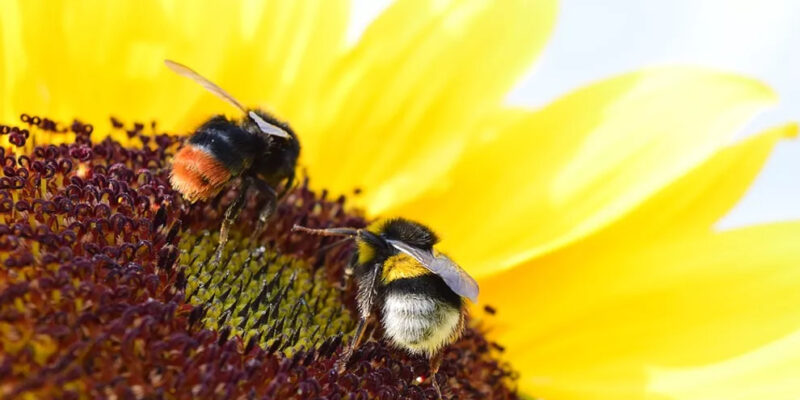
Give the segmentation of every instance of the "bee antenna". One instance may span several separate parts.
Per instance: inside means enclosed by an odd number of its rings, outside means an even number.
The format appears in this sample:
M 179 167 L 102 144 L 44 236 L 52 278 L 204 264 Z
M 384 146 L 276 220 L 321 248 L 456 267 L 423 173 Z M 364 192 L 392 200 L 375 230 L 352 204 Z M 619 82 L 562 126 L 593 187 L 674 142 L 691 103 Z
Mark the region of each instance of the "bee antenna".
M 344 238 L 334 241 L 334 242 L 324 246 L 319 249 L 319 253 L 323 253 L 344 243 L 349 241 L 353 239 L 353 237 L 342 237 Z
M 358 236 L 361 230 L 352 228 L 338 228 L 316 229 L 306 227 L 295 224 L 292 228 L 292 231 L 295 231 L 322 236 L 342 236 L 353 237 Z

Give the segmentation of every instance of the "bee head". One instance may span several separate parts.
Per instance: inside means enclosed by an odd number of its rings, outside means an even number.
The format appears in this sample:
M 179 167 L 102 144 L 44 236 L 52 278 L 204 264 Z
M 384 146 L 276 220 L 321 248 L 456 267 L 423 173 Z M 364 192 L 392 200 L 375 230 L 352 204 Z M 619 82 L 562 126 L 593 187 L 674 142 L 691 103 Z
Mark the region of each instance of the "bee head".
M 401 218 L 394 218 L 378 221 L 366 229 L 388 240 L 392 240 L 399 241 L 420 249 L 431 251 L 433 247 L 439 240 L 436 234 L 426 226 L 416 222 Z
M 431 250 L 434 244 L 438 242 L 438 238 L 430 229 L 423 225 L 403 218 L 393 218 L 378 221 L 367 227 L 357 239 L 358 247 L 358 262 L 362 264 L 369 262 L 378 256 L 389 257 L 398 251 L 388 244 L 387 240 L 401 241 L 411 246 L 425 250 Z
M 388 240 L 402 242 L 409 246 L 423 250 L 432 251 L 433 246 L 438 242 L 438 237 L 428 227 L 416 222 L 401 218 L 392 218 L 375 222 L 365 229 L 341 228 L 317 229 L 311 229 L 295 225 L 293 229 L 319 235 L 332 236 L 344 236 L 351 237 L 356 240 L 358 248 L 358 260 L 359 264 L 365 264 L 377 258 L 387 258 L 397 253 L 397 249 L 390 244 Z
M 268 171 L 272 173 L 280 171 L 279 176 L 283 177 L 294 174 L 300 151 L 300 144 L 296 135 L 289 125 L 277 119 L 268 113 L 258 110 L 250 110 L 240 123 L 240 128 L 248 132 L 255 137 L 260 138 L 268 148 L 269 155 L 268 159 L 259 160 L 259 164 Z

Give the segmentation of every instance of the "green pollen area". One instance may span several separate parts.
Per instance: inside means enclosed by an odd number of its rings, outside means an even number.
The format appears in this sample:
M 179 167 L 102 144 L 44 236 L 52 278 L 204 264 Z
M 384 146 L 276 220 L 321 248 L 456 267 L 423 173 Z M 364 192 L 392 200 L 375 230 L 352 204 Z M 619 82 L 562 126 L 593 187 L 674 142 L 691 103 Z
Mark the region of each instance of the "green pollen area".
M 340 290 L 336 288 L 327 280 L 323 269 L 313 270 L 307 262 L 291 256 L 281 254 L 268 247 L 256 245 L 234 231 L 218 264 L 213 259 L 218 241 L 218 232 L 205 232 L 188 235 L 180 241 L 179 265 L 183 265 L 187 281 L 186 288 L 187 297 L 190 303 L 203 308 L 201 322 L 205 328 L 221 331 L 228 326 L 231 334 L 242 337 L 245 343 L 257 343 L 263 347 L 281 351 L 289 357 L 298 351 L 315 348 L 327 338 L 338 335 L 350 336 L 354 325 L 349 312 L 342 303 Z

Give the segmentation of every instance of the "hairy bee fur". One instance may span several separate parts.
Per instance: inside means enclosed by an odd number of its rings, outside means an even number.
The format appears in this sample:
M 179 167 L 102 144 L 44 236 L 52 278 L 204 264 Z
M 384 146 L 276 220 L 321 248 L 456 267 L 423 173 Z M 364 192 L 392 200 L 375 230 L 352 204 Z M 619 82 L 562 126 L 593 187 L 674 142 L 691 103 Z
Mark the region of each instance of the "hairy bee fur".
M 360 316 L 354 337 L 348 349 L 339 361 L 339 371 L 344 370 L 353 352 L 362 342 L 366 326 L 379 315 L 386 338 L 394 345 L 411 353 L 428 357 L 430 363 L 431 381 L 441 399 L 441 393 L 435 377 L 441 363 L 444 348 L 458 339 L 463 332 L 467 311 L 465 297 L 476 301 L 478 290 L 477 283 L 460 267 L 447 257 L 433 249 L 439 238 L 424 225 L 404 219 L 397 218 L 377 222 L 365 229 L 340 228 L 312 229 L 297 226 L 293 229 L 320 235 L 353 237 L 357 243 L 357 250 L 351 263 L 358 287 L 357 300 Z
M 368 290 L 369 275 L 377 264 L 380 268 L 380 284 L 378 285 L 376 303 L 380 305 L 382 325 L 386 336 L 393 344 L 412 353 L 433 357 L 445 346 L 457 340 L 463 329 L 466 304 L 462 297 L 453 292 L 438 275 L 431 272 L 409 255 L 397 252 L 394 248 L 380 245 L 376 246 L 367 241 L 359 241 L 357 261 L 354 271 L 361 291 Z M 435 234 L 425 226 L 402 219 L 392 219 L 375 224 L 367 230 L 385 238 L 401 241 L 422 249 L 431 250 L 438 240 Z M 362 308 L 368 305 L 359 303 Z
M 240 110 L 244 116 L 239 120 L 232 120 L 220 115 L 211 118 L 195 130 L 185 145 L 178 151 L 173 160 L 170 178 L 171 185 L 189 201 L 207 200 L 219 193 L 228 182 L 237 177 L 242 178 L 238 196 L 228 207 L 220 230 L 220 237 L 214 261 L 219 261 L 233 223 L 245 203 L 245 197 L 250 186 L 254 186 L 270 198 L 260 212 L 252 237 L 257 237 L 264 227 L 278 200 L 292 186 L 295 175 L 295 168 L 300 150 L 299 141 L 288 125 L 261 111 L 246 108 L 236 99 L 221 88 L 189 67 L 170 60 L 165 60 L 165 65 L 178 74 L 190 79 Z M 274 189 L 282 183 L 284 187 L 280 195 Z

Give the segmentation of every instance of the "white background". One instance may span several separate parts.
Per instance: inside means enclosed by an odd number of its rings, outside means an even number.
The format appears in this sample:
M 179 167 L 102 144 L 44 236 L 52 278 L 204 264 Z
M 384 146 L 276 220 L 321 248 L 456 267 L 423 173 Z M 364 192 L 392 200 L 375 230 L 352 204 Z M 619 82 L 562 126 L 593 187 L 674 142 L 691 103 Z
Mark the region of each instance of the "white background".
M 800 0 L 605 0 L 562 0 L 555 29 L 543 55 L 518 87 L 509 96 L 508 103 L 540 106 L 573 89 L 602 78 L 647 66 L 675 64 L 705 66 L 747 75 L 764 81 L 777 91 L 781 99 L 779 106 L 763 114 L 739 135 L 744 136 L 783 122 L 800 120 Z M 727 228 L 763 222 L 800 218 L 800 139 L 781 142 L 756 182 L 742 201 L 718 226 Z M 365 26 L 387 5 L 388 1 L 355 0 L 350 36 L 354 42 Z

